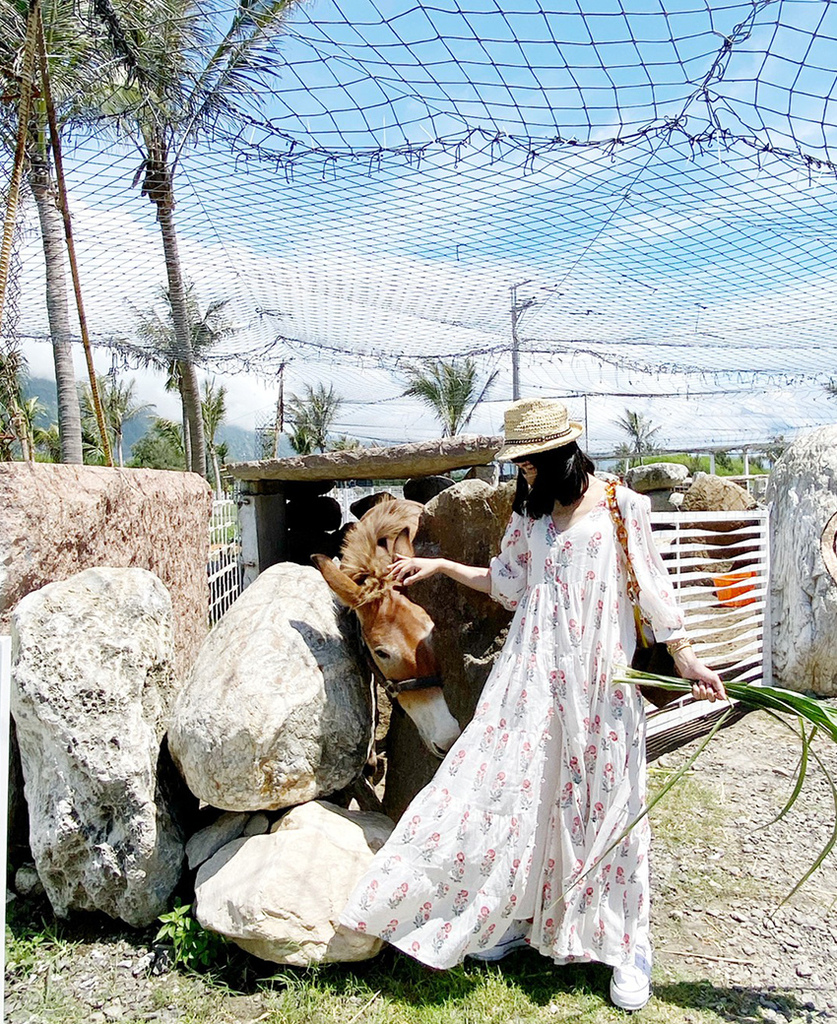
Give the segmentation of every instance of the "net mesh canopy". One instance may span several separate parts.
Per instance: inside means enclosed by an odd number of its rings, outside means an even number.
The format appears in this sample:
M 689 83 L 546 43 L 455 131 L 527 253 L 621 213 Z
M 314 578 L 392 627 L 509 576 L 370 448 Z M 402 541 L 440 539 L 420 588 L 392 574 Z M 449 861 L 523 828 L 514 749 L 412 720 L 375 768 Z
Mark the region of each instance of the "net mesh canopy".
M 207 372 L 249 372 L 271 381 L 281 369 L 287 395 L 324 382 L 344 398 L 335 429 L 369 441 L 400 442 L 439 435 L 433 415 L 404 393 L 408 368 L 470 357 L 478 364 L 478 387 L 497 374 L 467 429 L 495 434 L 512 393 L 512 350 L 517 348 L 520 396 L 565 397 L 572 417 L 583 420 L 590 451 L 609 453 L 626 437 L 615 421 L 628 407 L 650 417 L 669 449 L 754 446 L 835 420 L 837 402 L 825 392 L 835 367 L 837 308 L 837 5 L 821 0 L 738 2 L 586 0 L 583 5 L 533 0 L 320 0 L 296 5 L 276 40 L 258 101 L 184 148 L 177 165 L 175 214 L 182 264 L 201 306 L 222 299 L 230 330 L 201 356 Z M 160 305 L 165 272 L 155 211 L 135 186 L 138 152 L 125 142 L 77 131 L 65 161 L 92 340 L 134 366 L 147 344 L 137 332 L 137 318 Z M 20 248 L 18 333 L 28 341 L 48 340 L 41 243 L 31 202 Z M 234 14 L 229 0 L 194 4 L 221 25 Z

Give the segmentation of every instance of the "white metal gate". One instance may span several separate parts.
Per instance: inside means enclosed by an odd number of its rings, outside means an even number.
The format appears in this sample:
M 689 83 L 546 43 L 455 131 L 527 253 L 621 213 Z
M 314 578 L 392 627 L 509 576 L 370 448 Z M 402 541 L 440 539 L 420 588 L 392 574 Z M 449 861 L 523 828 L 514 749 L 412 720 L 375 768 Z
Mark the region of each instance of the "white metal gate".
M 238 514 L 238 502 L 233 499 L 216 499 L 213 504 L 210 526 L 210 542 L 208 568 L 208 577 L 210 594 L 209 605 L 209 626 L 214 625 L 230 607 L 242 591 L 241 535 Z
M 677 600 L 685 612 L 687 626 L 698 654 L 727 681 L 770 684 L 772 675 L 769 612 L 769 572 L 770 566 L 768 509 L 742 512 L 660 512 L 651 514 L 657 544 L 677 590 Z M 715 712 L 717 706 L 699 702 L 684 707 L 650 713 L 649 718 L 649 738 Z

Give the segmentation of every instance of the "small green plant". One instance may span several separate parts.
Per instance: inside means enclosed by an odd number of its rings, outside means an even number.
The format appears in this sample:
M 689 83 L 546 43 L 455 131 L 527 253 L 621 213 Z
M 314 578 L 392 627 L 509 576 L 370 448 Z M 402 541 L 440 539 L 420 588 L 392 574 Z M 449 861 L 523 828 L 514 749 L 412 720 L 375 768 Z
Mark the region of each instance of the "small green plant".
M 176 900 L 173 909 L 158 918 L 162 925 L 154 941 L 172 943 L 174 962 L 194 971 L 204 970 L 216 964 L 226 956 L 228 944 L 221 935 L 203 928 L 193 915 L 191 904 L 182 904 L 180 900 Z

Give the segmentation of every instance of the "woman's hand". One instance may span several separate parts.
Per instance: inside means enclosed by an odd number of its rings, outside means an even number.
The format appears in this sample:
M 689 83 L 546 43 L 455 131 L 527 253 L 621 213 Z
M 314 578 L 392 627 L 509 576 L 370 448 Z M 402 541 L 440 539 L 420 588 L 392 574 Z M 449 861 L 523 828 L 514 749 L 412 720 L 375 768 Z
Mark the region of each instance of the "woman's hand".
M 442 571 L 442 559 L 411 557 L 395 555 L 393 563 L 389 566 L 388 575 L 398 582 L 408 586 L 437 574 Z
M 727 696 L 723 683 L 718 674 L 711 669 L 698 659 L 691 647 L 676 652 L 673 656 L 678 675 L 685 679 L 692 680 L 692 696 L 697 700 L 708 700 L 712 702 L 719 700 L 726 700 Z

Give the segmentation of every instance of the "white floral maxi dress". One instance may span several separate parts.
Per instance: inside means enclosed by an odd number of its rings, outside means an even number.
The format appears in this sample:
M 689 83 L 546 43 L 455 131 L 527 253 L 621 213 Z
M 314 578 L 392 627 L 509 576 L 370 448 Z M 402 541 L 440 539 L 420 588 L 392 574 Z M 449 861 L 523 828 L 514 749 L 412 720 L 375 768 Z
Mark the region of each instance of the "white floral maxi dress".
M 381 937 L 433 968 L 451 968 L 467 954 L 492 949 L 514 920 L 532 920 L 530 945 L 557 962 L 594 960 L 615 966 L 632 958 L 636 944 L 649 951 L 648 819 L 644 819 L 613 851 L 602 854 L 645 806 L 645 720 L 641 697 L 634 687 L 617 687 L 611 683 L 612 665 L 629 661 L 635 645 L 635 619 L 627 594 L 624 560 L 607 504 L 603 502 L 560 533 L 549 516 L 535 519 L 514 514 L 490 571 L 492 596 L 516 612 L 504 647 L 487 680 L 474 719 L 448 753 L 434 779 L 415 798 L 357 886 L 341 916 L 342 924 Z M 628 545 L 641 592 L 641 606 L 660 641 L 684 634 L 683 620 L 651 534 L 647 499 L 621 487 L 616 494 L 628 531 Z

